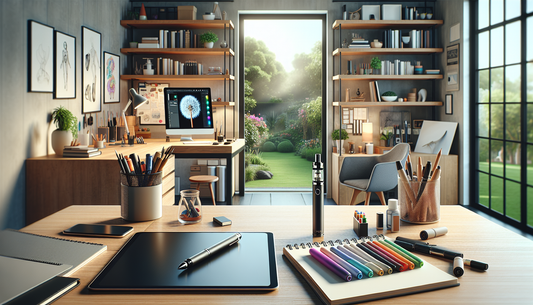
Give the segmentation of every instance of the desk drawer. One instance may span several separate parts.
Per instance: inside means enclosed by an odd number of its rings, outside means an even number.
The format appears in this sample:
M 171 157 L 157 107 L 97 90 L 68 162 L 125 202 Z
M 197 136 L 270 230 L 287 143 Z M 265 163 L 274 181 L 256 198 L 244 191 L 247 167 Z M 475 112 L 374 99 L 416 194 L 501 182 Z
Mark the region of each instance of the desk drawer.
M 162 198 L 162 205 L 165 206 L 170 206 L 175 204 L 175 189 L 173 186 L 166 194 L 165 192 Z

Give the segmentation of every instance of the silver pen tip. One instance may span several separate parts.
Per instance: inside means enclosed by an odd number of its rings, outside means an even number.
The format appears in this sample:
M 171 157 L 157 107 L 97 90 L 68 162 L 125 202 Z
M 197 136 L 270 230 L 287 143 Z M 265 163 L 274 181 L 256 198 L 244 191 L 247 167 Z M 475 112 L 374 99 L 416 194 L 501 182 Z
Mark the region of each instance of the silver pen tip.
M 179 269 L 186 269 L 188 266 L 189 265 L 185 262 L 184 262 L 180 264 L 178 268 Z

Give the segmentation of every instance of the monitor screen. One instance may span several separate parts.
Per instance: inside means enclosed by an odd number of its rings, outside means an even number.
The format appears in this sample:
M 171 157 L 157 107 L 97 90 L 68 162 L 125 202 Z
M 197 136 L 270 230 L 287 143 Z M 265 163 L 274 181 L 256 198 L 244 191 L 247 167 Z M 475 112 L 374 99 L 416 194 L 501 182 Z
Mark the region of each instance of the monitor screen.
M 210 134 L 214 133 L 213 122 L 213 117 L 211 103 L 211 93 L 210 88 L 165 88 L 164 91 L 166 130 L 167 135 L 182 135 L 205 134 Z

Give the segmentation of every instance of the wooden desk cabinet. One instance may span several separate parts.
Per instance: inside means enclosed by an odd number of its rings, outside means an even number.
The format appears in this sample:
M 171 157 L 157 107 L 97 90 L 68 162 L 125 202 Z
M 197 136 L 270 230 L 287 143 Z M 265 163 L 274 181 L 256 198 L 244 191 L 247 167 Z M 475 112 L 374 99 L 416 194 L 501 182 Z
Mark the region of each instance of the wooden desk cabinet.
M 459 187 L 458 182 L 458 155 L 442 155 L 439 163 L 442 171 L 441 176 L 441 205 L 454 205 L 458 204 L 458 191 Z M 341 168 L 344 158 L 351 157 L 365 156 L 366 155 L 354 154 L 344 154 L 332 153 L 332 199 L 339 205 L 349 205 L 353 191 L 354 190 L 340 184 L 339 179 L 340 168 Z M 416 153 L 411 152 L 411 156 L 413 164 L 420 156 L 424 165 L 428 161 L 434 162 L 436 154 Z M 366 192 L 361 192 L 356 199 L 356 203 L 363 202 L 366 195 Z

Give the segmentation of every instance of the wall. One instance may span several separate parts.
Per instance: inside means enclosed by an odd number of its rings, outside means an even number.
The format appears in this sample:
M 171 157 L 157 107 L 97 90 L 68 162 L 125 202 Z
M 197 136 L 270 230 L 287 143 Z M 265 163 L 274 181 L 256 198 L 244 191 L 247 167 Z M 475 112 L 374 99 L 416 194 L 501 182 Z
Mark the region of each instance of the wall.
M 2 143 L 0 147 L 0 158 L 2 162 L 0 178 L 0 228 L 19 228 L 25 225 L 25 159 L 53 153 L 50 143 L 50 134 L 56 127 L 49 123 L 52 110 L 62 104 L 81 120 L 81 99 L 82 95 L 81 82 L 81 26 L 85 26 L 102 33 L 102 50 L 118 54 L 125 41 L 126 30 L 119 26 L 119 22 L 129 5 L 129 0 L 1 0 L 0 5 L 0 13 L 2 25 L 0 31 L 0 68 L 0 90 L 3 94 L 0 104 L 0 130 L 4 130 Z M 52 93 L 28 93 L 27 73 L 28 69 L 28 23 L 30 19 L 49 25 L 58 30 L 76 37 L 77 90 L 75 99 L 53 99 Z M 101 109 L 119 112 L 127 101 L 126 83 L 121 83 L 121 103 L 103 105 Z M 121 61 L 124 62 L 125 57 L 121 55 Z

